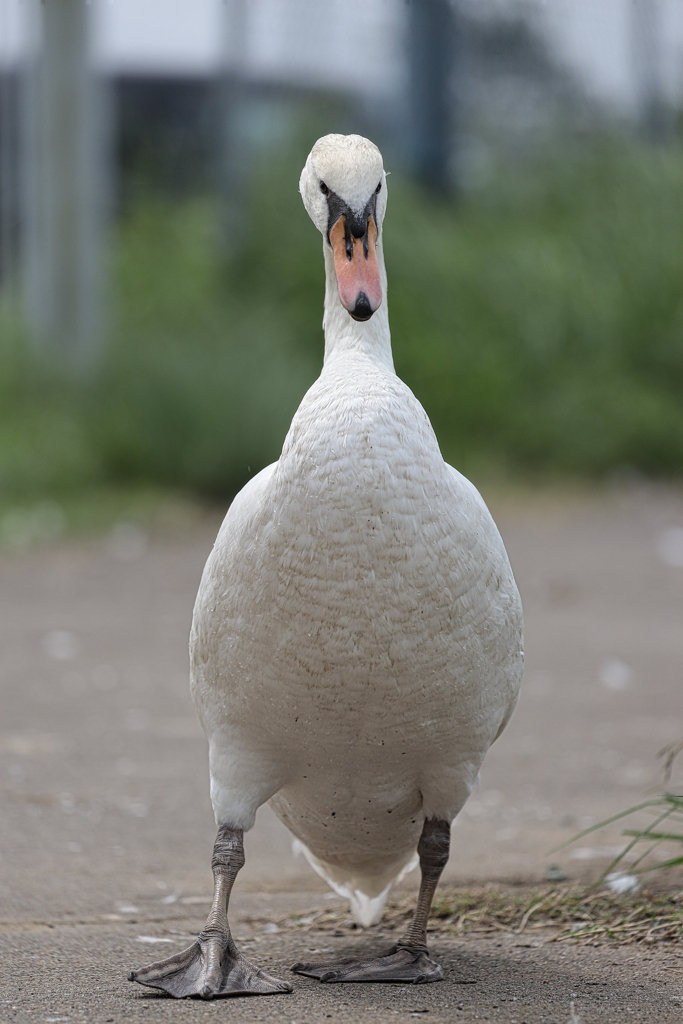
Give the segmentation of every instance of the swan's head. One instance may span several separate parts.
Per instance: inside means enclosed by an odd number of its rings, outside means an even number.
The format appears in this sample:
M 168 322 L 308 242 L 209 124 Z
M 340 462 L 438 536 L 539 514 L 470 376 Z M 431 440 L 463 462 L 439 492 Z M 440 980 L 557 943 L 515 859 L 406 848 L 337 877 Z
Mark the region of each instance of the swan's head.
M 342 304 L 355 320 L 367 321 L 382 303 L 382 290 L 375 244 L 381 229 L 387 201 L 386 178 L 381 154 L 375 145 L 361 136 L 330 134 L 318 140 L 310 153 L 300 178 L 300 190 L 306 210 L 322 234 L 326 245 L 332 250 L 339 294 Z

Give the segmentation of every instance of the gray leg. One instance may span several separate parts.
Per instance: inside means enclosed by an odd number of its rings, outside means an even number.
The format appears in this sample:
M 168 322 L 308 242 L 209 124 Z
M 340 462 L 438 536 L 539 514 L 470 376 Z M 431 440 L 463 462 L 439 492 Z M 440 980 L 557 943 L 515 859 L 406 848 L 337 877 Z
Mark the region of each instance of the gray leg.
M 450 826 L 448 822 L 435 819 L 425 820 L 418 848 L 421 871 L 421 882 L 416 909 L 408 929 L 396 945 L 400 948 L 427 948 L 427 941 L 426 937 L 428 920 L 435 891 L 440 877 L 448 861 L 450 844 Z
M 416 910 L 407 930 L 394 946 L 372 958 L 364 959 L 350 958 L 329 962 L 295 963 L 291 971 L 327 982 L 345 982 L 378 981 L 424 983 L 442 980 L 443 972 L 442 967 L 429 958 L 426 940 L 427 923 L 436 886 L 448 859 L 450 842 L 450 824 L 438 819 L 425 820 L 418 848 L 422 877 Z
M 214 894 L 212 906 L 204 928 L 192 945 L 185 950 L 127 975 L 129 980 L 163 990 L 175 997 L 198 996 L 209 999 L 219 996 L 255 995 L 292 992 L 291 984 L 272 977 L 256 967 L 239 952 L 231 936 L 227 914 L 230 895 L 236 875 L 244 863 L 243 831 L 224 825 L 219 828 L 214 847 L 212 862 L 214 881 Z

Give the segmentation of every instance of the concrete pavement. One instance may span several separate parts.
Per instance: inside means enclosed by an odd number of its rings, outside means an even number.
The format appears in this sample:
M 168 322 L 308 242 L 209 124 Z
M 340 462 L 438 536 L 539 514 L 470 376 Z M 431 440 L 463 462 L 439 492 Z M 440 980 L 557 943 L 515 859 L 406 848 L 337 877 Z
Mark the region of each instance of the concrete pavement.
M 163 954 L 177 939 L 147 947 L 137 937 L 162 927 L 186 935 L 199 926 L 211 882 L 209 864 L 214 828 L 209 802 L 205 744 L 187 693 L 187 637 L 196 587 L 219 522 L 209 515 L 188 532 L 145 534 L 125 521 L 111 537 L 0 555 L 0 913 L 5 1005 L 8 1020 L 114 1019 L 143 1014 L 150 1020 L 229 1012 L 224 1006 L 182 1005 L 147 995 L 121 980 L 124 969 Z M 683 735 L 682 673 L 683 657 L 683 491 L 642 486 L 593 494 L 487 495 L 509 551 L 525 605 L 527 672 L 519 708 L 485 763 L 481 785 L 455 826 L 447 880 L 542 880 L 552 859 L 574 877 L 594 876 L 621 841 L 616 827 L 551 857 L 547 851 L 582 828 L 639 800 L 661 778 L 655 752 Z M 331 1018 L 378 1019 L 423 1001 L 435 1019 L 453 1019 L 453 1007 L 463 1003 L 460 1019 L 475 1019 L 479 988 L 451 981 L 402 996 L 377 986 L 330 987 L 297 978 L 295 996 L 229 1004 L 235 1019 L 317 1020 Z M 269 917 L 285 905 L 303 910 L 325 899 L 326 888 L 303 860 L 293 858 L 288 833 L 265 807 L 247 841 L 247 863 L 236 884 L 236 915 Z M 550 970 L 547 952 L 511 948 L 499 954 L 489 945 L 444 939 L 447 960 L 474 956 L 480 980 L 502 971 L 513 991 L 521 961 Z M 296 934 L 277 935 L 257 928 L 258 952 L 277 961 L 300 957 Z M 569 1020 L 569 1002 L 558 980 L 558 1000 L 534 1003 L 523 1020 Z M 492 1020 L 513 1020 L 500 993 L 479 1004 Z M 668 1020 L 663 1002 L 657 1019 Z M 416 874 L 402 884 L 415 888 Z

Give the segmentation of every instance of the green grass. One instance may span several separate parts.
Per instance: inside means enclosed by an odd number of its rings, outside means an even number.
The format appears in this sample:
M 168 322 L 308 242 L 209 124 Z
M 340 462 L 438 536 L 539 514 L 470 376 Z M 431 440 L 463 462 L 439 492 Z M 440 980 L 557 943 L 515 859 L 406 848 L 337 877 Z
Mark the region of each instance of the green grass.
M 420 232 L 421 212 L 410 210 L 409 232 L 391 246 L 398 227 L 395 220 L 387 228 L 388 259 L 394 290 L 392 316 L 398 364 L 428 408 L 446 455 L 467 466 L 486 461 L 510 474 L 567 474 L 596 477 L 626 464 L 652 474 L 679 473 L 683 467 L 683 293 L 680 240 L 683 223 L 683 164 L 680 155 L 606 150 L 564 166 L 552 163 L 527 194 L 517 181 L 501 197 L 484 195 L 461 211 L 430 211 L 428 232 Z M 407 283 L 410 239 L 418 239 L 424 304 L 417 303 Z
M 564 476 L 595 479 L 627 466 L 652 475 L 681 475 L 683 467 L 683 153 L 600 139 L 563 161 L 552 158 L 535 167 L 501 168 L 485 186 L 454 205 L 434 202 L 393 174 L 385 233 L 390 313 L 397 370 L 418 395 L 432 419 L 446 458 L 476 479 L 541 481 Z M 70 383 L 35 359 L 8 304 L 0 312 L 0 507 L 64 496 L 83 488 L 136 487 L 170 488 L 225 499 L 279 452 L 291 416 L 321 367 L 323 275 L 320 240 L 297 195 L 298 174 L 311 139 L 254 168 L 242 242 L 230 261 L 219 258 L 216 205 L 208 198 L 176 202 L 148 197 L 129 208 L 117 227 L 112 262 L 117 298 L 107 354 L 99 379 L 89 385 Z
M 593 832 L 619 821 L 636 816 L 636 820 L 647 815 L 651 820 L 637 828 L 626 828 L 622 834 L 628 838 L 628 842 L 604 871 L 599 881 L 603 882 L 612 873 L 625 867 L 629 875 L 651 875 L 673 868 L 683 867 L 683 794 L 664 788 L 661 793 L 634 806 L 628 808 L 584 830 L 563 845 L 568 845 Z M 683 750 L 683 740 L 668 745 L 659 752 L 658 756 L 664 759 L 664 786 L 667 787 L 670 781 L 674 761 Z M 653 861 L 652 855 L 656 849 L 660 858 Z M 667 853 L 662 857 L 662 846 Z
M 96 422 L 98 445 L 107 474 L 117 479 L 148 479 L 210 495 L 229 496 L 263 465 L 277 458 L 292 415 L 315 372 L 293 340 L 297 324 L 283 314 L 278 296 L 258 287 L 248 290 L 237 265 L 226 288 L 226 272 L 215 255 L 216 245 L 211 229 L 216 212 L 208 201 L 199 201 L 176 208 L 153 202 L 133 211 L 121 227 L 117 272 L 122 299 L 114 351 L 103 380 L 103 404 Z

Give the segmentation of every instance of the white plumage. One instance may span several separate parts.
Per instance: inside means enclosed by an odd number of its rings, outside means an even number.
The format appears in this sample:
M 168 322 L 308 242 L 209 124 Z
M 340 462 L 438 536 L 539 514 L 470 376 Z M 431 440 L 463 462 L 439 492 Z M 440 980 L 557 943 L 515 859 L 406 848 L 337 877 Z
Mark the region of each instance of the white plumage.
M 209 741 L 212 801 L 218 823 L 249 830 L 258 807 L 267 801 L 305 849 L 310 861 L 335 889 L 348 895 L 363 925 L 378 917 L 389 885 L 413 860 L 425 817 L 452 821 L 469 796 L 486 751 L 505 726 L 517 699 L 523 664 L 521 605 L 504 545 L 477 489 L 443 460 L 427 415 L 407 386 L 395 375 L 391 354 L 381 228 L 386 202 L 386 181 L 378 149 L 358 136 L 332 136 L 317 142 L 302 173 L 300 189 L 309 214 L 323 234 L 326 272 L 324 368 L 294 416 L 280 459 L 249 482 L 230 507 L 205 570 L 195 606 L 191 640 L 192 694 Z M 353 211 L 362 212 L 380 182 L 376 203 L 377 257 L 384 300 L 370 320 L 356 322 L 339 299 L 323 183 Z

